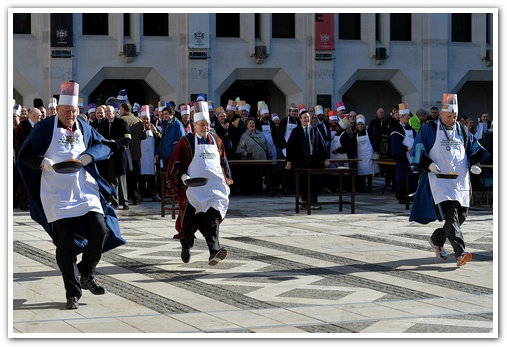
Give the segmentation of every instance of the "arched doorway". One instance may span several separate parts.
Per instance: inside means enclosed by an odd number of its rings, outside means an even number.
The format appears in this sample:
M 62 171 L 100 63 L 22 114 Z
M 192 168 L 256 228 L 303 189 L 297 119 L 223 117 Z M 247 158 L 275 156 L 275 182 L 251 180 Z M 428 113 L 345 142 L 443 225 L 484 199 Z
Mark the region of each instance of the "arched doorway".
M 234 100 L 238 97 L 242 100 L 246 101 L 246 103 L 250 105 L 250 115 L 255 116 L 257 112 L 257 101 L 265 101 L 268 106 L 271 113 L 275 112 L 272 103 L 273 100 L 278 100 L 283 97 L 283 93 L 276 87 L 272 81 L 268 80 L 237 80 L 222 94 L 220 99 L 221 105 L 225 108 L 229 100 Z
M 159 97 L 147 83 L 143 80 L 132 80 L 110 79 L 106 79 L 100 83 L 94 91 L 89 95 L 89 103 L 95 103 L 98 105 L 105 104 L 107 99 L 111 97 L 117 97 L 120 90 L 124 89 L 126 90 L 128 99 L 131 104 L 137 103 L 141 105 L 150 104 L 150 103 L 156 105 L 158 101 Z

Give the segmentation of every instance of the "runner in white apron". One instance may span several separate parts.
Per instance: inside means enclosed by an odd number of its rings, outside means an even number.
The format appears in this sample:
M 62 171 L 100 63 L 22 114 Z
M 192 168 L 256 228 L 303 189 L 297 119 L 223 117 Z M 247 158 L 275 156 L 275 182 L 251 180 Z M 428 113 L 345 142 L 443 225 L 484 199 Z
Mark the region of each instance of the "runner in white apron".
M 99 189 L 94 178 L 82 168 L 78 172 L 74 173 L 61 174 L 54 171 L 43 170 L 41 178 L 41 189 L 40 193 L 42 205 L 48 222 L 51 223 L 57 220 L 66 218 L 82 216 L 89 212 L 97 212 L 103 214 L 103 210 L 99 198 Z M 70 130 L 58 127 L 58 117 L 54 117 L 54 126 L 53 135 L 50 146 L 44 156 L 56 163 L 71 159 L 76 159 L 80 154 L 86 150 L 82 133 L 76 121 L 77 130 L 72 133 Z
M 368 131 L 365 130 L 366 134 L 363 136 L 357 136 L 357 156 L 360 161 L 357 163 L 358 175 L 369 175 L 374 174 L 380 171 L 378 165 L 372 160 L 374 153 L 373 148 L 368 135 Z
M 287 121 L 287 127 L 284 136 L 285 142 L 287 143 L 291 133 L 297 126 L 297 124 L 289 123 L 289 118 Z M 282 149 L 282 153 L 286 158 L 286 148 L 284 148 Z
M 208 178 L 208 182 L 204 185 L 199 187 L 188 187 L 186 193 L 189 202 L 196 210 L 196 214 L 200 212 L 205 212 L 211 207 L 218 211 L 223 219 L 225 217 L 229 203 L 229 196 L 230 190 L 225 181 L 221 165 L 219 152 L 213 136 L 210 137 L 214 140 L 212 144 L 198 144 L 197 135 L 195 135 L 195 149 L 193 158 L 187 170 L 187 175 L 192 178 L 199 177 L 204 177 Z

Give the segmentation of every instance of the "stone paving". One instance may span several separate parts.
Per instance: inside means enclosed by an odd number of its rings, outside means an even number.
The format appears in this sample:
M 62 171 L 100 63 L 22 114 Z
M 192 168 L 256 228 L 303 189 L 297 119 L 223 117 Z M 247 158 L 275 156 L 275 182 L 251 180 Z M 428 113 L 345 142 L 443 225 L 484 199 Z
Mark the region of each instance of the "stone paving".
M 256 196 L 232 195 L 228 214 L 220 228 L 220 241 L 229 251 L 227 258 L 214 267 L 207 265 L 209 253 L 199 232 L 189 264 L 181 262 L 179 242 L 171 237 L 176 233 L 170 213 L 160 217 L 160 203 L 144 202 L 126 211 L 118 210 L 122 234 L 128 243 L 104 254 L 97 270 L 98 281 L 109 289 L 107 295 L 95 296 L 84 290 L 78 310 L 64 310 L 65 293 L 61 276 L 54 259 L 55 248 L 47 234 L 23 211 L 13 209 L 11 273 L 12 279 L 8 333 L 11 338 L 38 337 L 198 337 L 206 333 L 217 333 L 224 337 L 279 337 L 293 338 L 295 333 L 306 334 L 300 337 L 369 337 L 376 333 L 380 337 L 467 337 L 498 338 L 498 265 L 494 256 L 497 221 L 493 218 L 495 206 L 472 207 L 463 228 L 468 250 L 473 253 L 473 261 L 458 269 L 448 243 L 445 247 L 450 254 L 447 262 L 437 259 L 428 244 L 428 236 L 442 223 L 418 224 L 408 222 L 409 212 L 387 190 L 383 195 L 376 179 L 373 194 L 356 194 L 356 213 L 352 215 L 348 204 L 338 213 L 338 205 L 325 205 L 308 216 L 305 211 L 295 214 L 294 195 Z M 336 193 L 320 195 L 321 202 L 336 201 Z

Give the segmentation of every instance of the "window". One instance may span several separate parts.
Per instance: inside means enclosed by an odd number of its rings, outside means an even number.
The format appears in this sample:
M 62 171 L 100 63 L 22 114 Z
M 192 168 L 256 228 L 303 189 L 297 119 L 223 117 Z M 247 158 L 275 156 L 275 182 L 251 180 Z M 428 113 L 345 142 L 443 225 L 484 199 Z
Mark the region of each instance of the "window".
M 492 44 L 493 37 L 492 36 L 492 14 L 486 14 L 486 41 L 488 44 Z
M 452 42 L 471 42 L 471 13 L 458 13 L 456 14 L 452 14 Z
M 255 13 L 255 32 L 255 38 L 260 38 L 260 15 L 259 13 Z
M 392 13 L 390 16 L 390 39 L 394 41 L 411 41 L 411 13 Z
M 272 16 L 272 38 L 295 38 L 295 14 L 273 13 Z
M 168 25 L 168 13 L 148 13 L 143 15 L 143 36 L 169 36 Z
M 124 16 L 124 29 L 123 27 L 124 36 L 130 36 L 130 13 L 125 13 Z
M 83 35 L 108 35 L 108 13 L 84 13 L 82 15 L 83 31 Z
M 240 15 L 237 13 L 216 13 L 216 37 L 233 37 L 240 38 Z
M 343 14 L 339 14 L 339 39 L 344 40 L 360 40 L 361 38 L 360 28 L 361 28 L 360 14 L 350 13 Z
M 31 14 L 19 13 L 14 13 L 13 16 L 13 34 L 31 34 Z
M 375 31 L 376 41 L 381 41 L 381 14 L 377 13 L 375 15 Z

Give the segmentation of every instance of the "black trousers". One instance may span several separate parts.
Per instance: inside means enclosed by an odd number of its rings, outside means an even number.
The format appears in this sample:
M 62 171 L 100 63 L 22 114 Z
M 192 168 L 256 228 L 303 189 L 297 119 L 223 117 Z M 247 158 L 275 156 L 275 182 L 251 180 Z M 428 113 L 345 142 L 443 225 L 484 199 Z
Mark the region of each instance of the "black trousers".
M 89 212 L 83 216 L 61 219 L 54 222 L 56 242 L 56 258 L 58 266 L 62 273 L 67 298 L 74 296 L 81 297 L 81 288 L 79 283 L 80 275 L 87 276 L 94 273 L 97 265 L 101 258 L 102 249 L 109 232 L 109 230 L 106 226 L 104 216 L 96 212 Z M 82 225 L 84 229 L 88 231 L 88 242 L 83 251 L 81 263 L 77 264 L 77 250 L 74 238 L 74 231 L 77 225 Z
M 213 208 L 209 208 L 206 212 L 202 212 L 195 214 L 189 226 L 184 234 L 184 239 L 179 239 L 183 249 L 184 248 L 192 248 L 194 243 L 194 234 L 198 229 L 204 237 L 211 255 L 220 250 L 219 235 L 220 213 Z
M 468 212 L 468 208 L 462 206 L 456 201 L 445 201 L 440 204 L 444 212 L 445 220 L 443 228 L 437 228 L 433 233 L 431 237 L 433 243 L 438 246 L 443 246 L 447 238 L 453 248 L 456 257 L 462 255 L 465 251 L 465 244 L 463 235 L 460 227 L 466 219 Z

